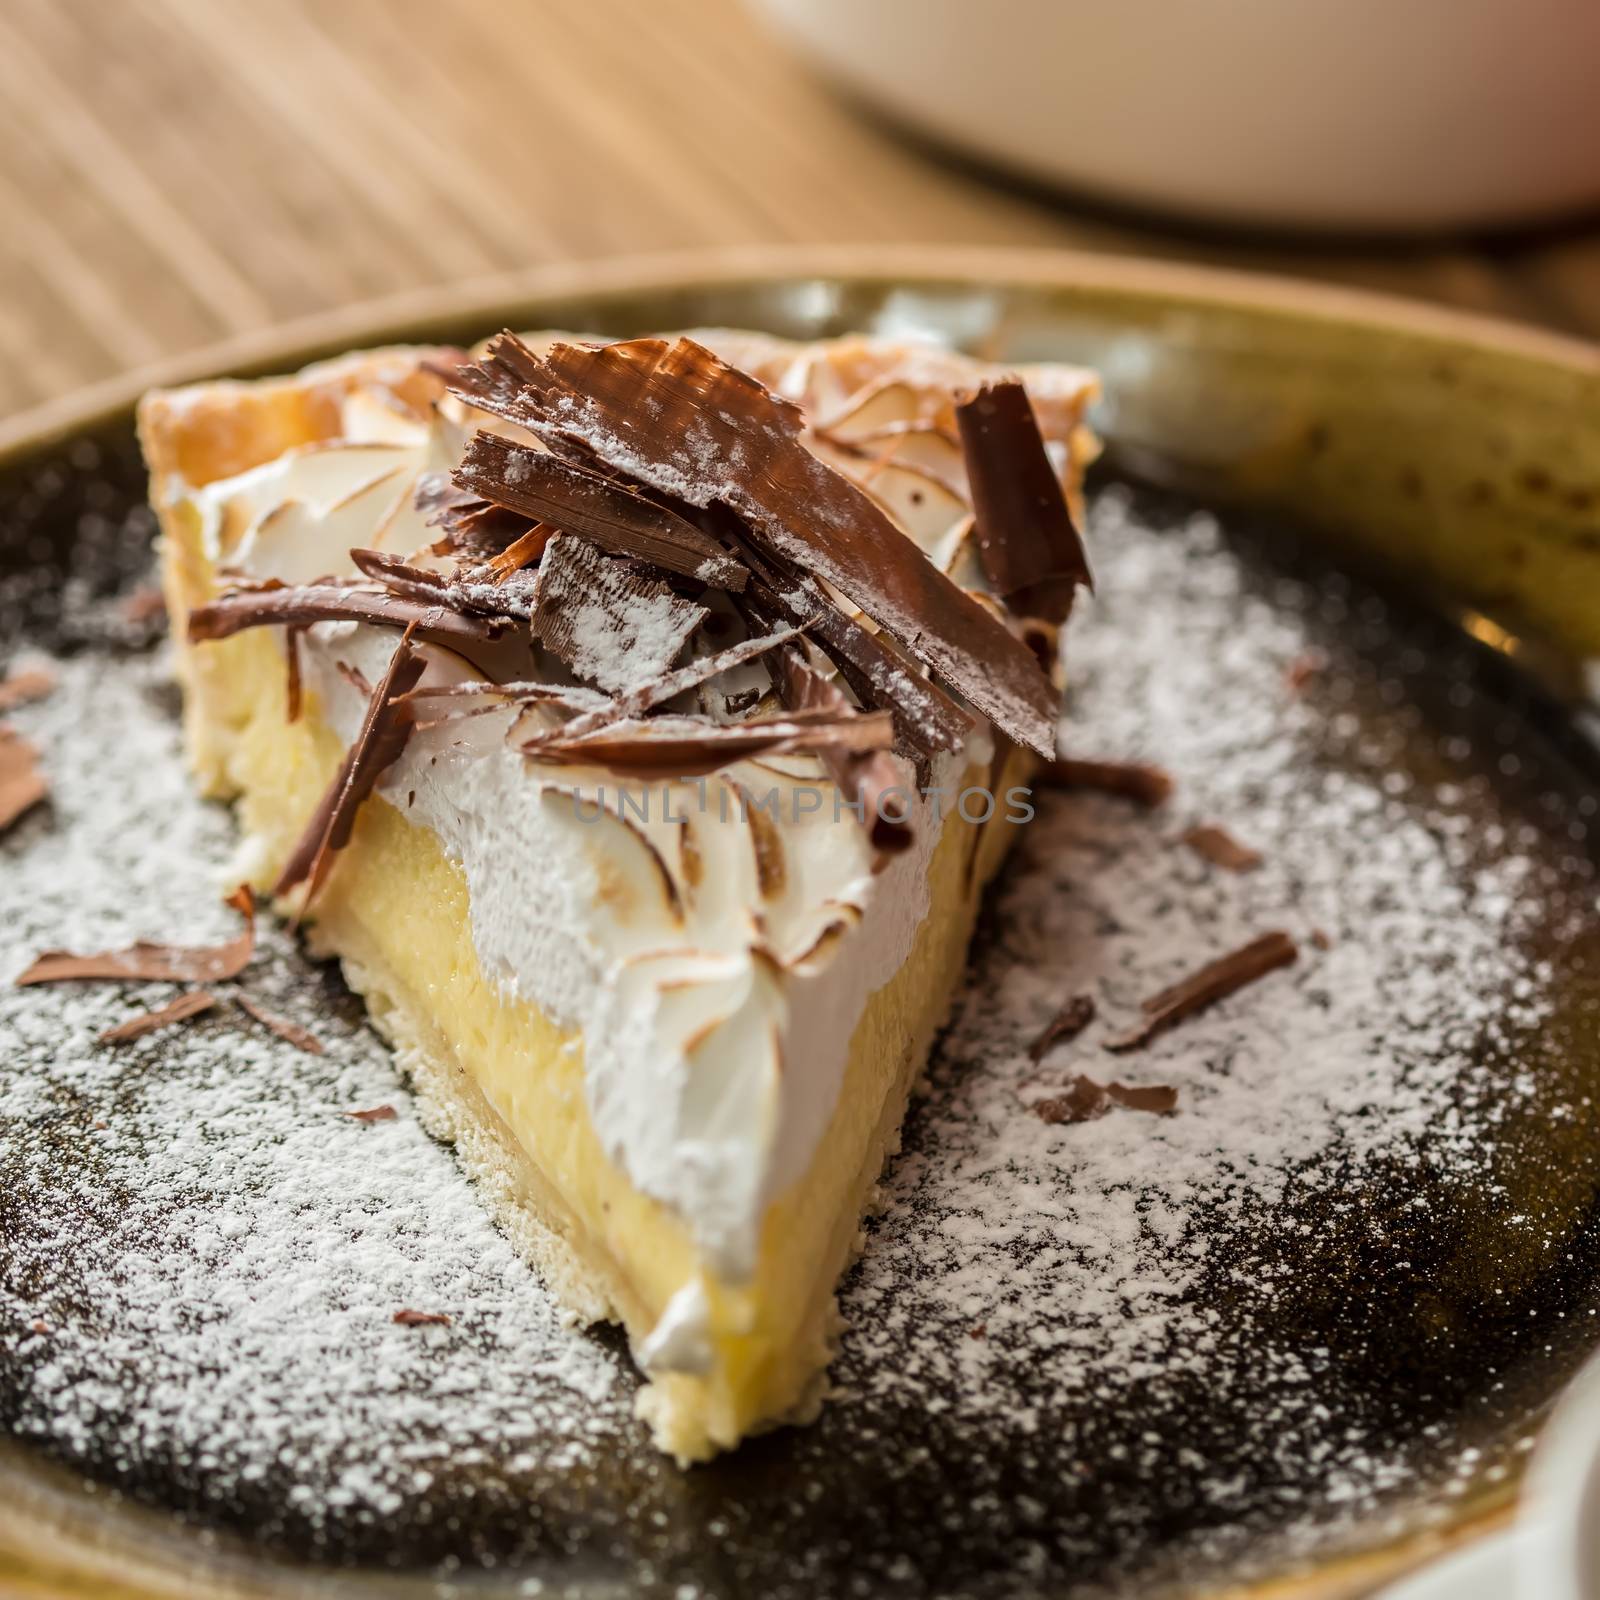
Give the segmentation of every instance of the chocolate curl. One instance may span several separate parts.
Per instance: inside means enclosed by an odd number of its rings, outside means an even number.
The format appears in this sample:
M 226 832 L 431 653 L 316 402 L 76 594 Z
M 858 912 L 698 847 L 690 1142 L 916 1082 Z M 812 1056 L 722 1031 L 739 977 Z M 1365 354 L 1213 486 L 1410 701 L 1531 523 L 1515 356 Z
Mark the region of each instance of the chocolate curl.
M 460 608 L 459 596 L 446 587 L 433 588 L 424 576 L 401 580 L 422 585 L 415 597 L 380 591 L 366 584 L 328 582 L 317 584 L 235 590 L 189 612 L 188 635 L 191 642 L 212 642 L 254 627 L 348 620 L 396 630 L 414 628 L 417 638 L 452 650 L 493 680 L 508 681 L 533 677 L 533 648 L 524 623 L 509 613 L 488 616 Z M 395 577 L 394 567 L 406 567 L 410 575 L 424 572 L 387 556 L 373 567 Z
M 301 907 L 302 914 L 320 888 L 332 855 L 348 843 L 357 814 L 381 776 L 403 751 L 413 727 L 412 702 L 405 698 L 419 681 L 426 664 L 413 643 L 413 628 L 407 628 L 370 700 L 361 727 L 272 890 L 279 897 L 303 882 L 307 884 Z
M 1013 379 L 983 386 L 955 408 L 974 511 L 980 561 L 992 588 L 1015 613 L 1059 624 L 1067 617 L 1077 586 L 1094 587 L 1082 540 L 1074 526 L 1057 471 L 1052 465 L 1030 401 L 1022 382 Z

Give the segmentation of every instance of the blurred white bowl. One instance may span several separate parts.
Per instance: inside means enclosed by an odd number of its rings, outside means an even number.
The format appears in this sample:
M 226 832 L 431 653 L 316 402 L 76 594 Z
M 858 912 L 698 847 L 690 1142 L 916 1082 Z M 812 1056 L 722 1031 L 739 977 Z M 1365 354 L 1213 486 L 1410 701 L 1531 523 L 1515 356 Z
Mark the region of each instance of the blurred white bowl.
M 757 6 L 834 78 L 913 128 L 1040 179 L 1117 200 L 1226 222 L 1279 227 L 1405 232 L 1538 221 L 1600 201 L 1600 0 L 754 0 Z

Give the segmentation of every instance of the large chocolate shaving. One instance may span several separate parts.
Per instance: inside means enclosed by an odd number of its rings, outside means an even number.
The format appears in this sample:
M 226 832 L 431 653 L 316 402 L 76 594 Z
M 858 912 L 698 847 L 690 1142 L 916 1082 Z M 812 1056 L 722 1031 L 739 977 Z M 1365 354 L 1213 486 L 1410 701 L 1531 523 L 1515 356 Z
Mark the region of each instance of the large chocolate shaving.
M 454 476 L 458 486 L 499 505 L 589 539 L 611 553 L 641 559 L 653 565 L 732 592 L 744 588 L 745 568 L 706 534 L 683 517 L 620 484 L 498 434 L 480 431 L 472 440 Z
M 535 604 L 531 624 L 535 636 L 578 675 L 610 691 L 635 691 L 670 669 L 689 638 L 707 614 L 705 607 L 677 596 L 667 585 L 615 561 L 586 539 L 562 533 L 548 546 L 538 570 Z
M 944 681 L 1018 741 L 1046 755 L 1052 754 L 1057 693 L 1025 643 L 928 560 L 868 494 L 805 448 L 801 411 L 694 341 L 635 340 L 599 347 L 556 345 L 540 359 L 508 333 L 493 341 L 477 375 L 458 377 L 452 386 L 469 403 L 486 404 L 530 428 L 545 442 L 576 440 L 621 470 L 691 506 L 727 505 L 744 518 L 760 543 L 832 583 Z
M 1190 1015 L 1200 1011 L 1276 969 L 1293 963 L 1299 954 L 1295 941 L 1288 933 L 1274 930 L 1207 964 L 1184 979 L 1142 1002 L 1145 1017 L 1138 1025 L 1105 1041 L 1105 1048 L 1118 1052 L 1136 1048 Z
M 619 774 L 650 780 L 704 776 L 737 761 L 765 755 L 835 751 L 862 751 L 887 748 L 893 737 L 892 721 L 886 713 L 855 713 L 847 718 L 795 716 L 719 724 L 694 719 L 665 717 L 617 722 L 574 738 L 561 728 L 534 735 L 518 747 L 537 759 L 559 763 L 603 766 Z
M 60 951 L 45 951 L 16 981 L 18 986 L 68 980 L 135 980 L 214 983 L 232 979 L 245 969 L 254 951 L 254 899 L 248 886 L 241 885 L 225 900 L 246 918 L 246 928 L 237 938 L 217 946 L 183 946 L 142 941 L 124 949 L 86 955 Z
M 885 749 L 848 750 L 830 747 L 817 753 L 850 807 L 859 815 L 874 848 L 886 854 L 900 852 L 912 843 L 909 795 L 892 755 Z M 784 705 L 796 712 L 825 712 L 840 719 L 864 714 L 851 705 L 838 685 L 817 672 L 797 646 L 777 650 L 769 660 L 769 668 Z M 892 793 L 896 798 L 895 814 L 890 814 L 885 803 Z
M 450 649 L 491 678 L 504 682 L 532 677 L 535 659 L 524 623 L 511 616 L 487 616 L 456 608 L 442 589 L 435 599 L 412 598 L 353 584 L 323 583 L 227 593 L 189 613 L 188 636 L 194 643 L 220 639 L 253 627 L 349 620 L 392 629 L 414 628 L 417 638 Z
M 1028 394 L 1020 381 L 1012 379 L 985 385 L 955 407 L 975 518 L 979 555 L 989 583 L 1015 613 L 1059 624 L 1068 615 L 1076 587 L 1093 585 L 1083 545 L 1071 517 L 1059 477 L 1051 463 Z
M 37 763 L 37 753 L 32 745 L 8 726 L 0 723 L 0 835 L 24 815 L 47 798 L 49 791 L 48 784 Z
M 412 629 L 407 629 L 371 698 L 362 724 L 273 889 L 279 896 L 306 882 L 304 904 L 309 904 L 318 891 L 332 854 L 348 844 L 357 814 L 384 771 L 399 757 L 413 729 L 412 703 L 405 698 L 421 677 L 425 664 L 413 643 Z

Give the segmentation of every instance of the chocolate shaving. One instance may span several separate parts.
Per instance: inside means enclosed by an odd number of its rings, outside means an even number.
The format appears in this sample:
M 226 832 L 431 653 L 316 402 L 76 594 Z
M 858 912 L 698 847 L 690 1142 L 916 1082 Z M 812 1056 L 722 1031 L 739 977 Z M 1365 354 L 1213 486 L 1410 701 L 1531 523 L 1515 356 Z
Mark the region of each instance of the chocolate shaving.
M 292 724 L 300 719 L 303 706 L 303 679 L 301 647 L 306 625 L 293 625 L 285 628 L 284 645 L 286 664 L 286 720 Z
M 1326 670 L 1328 663 L 1327 655 L 1317 648 L 1302 652 L 1292 659 L 1285 670 L 1285 684 L 1290 693 L 1298 693 L 1312 680 Z
M 4 833 L 25 814 L 48 797 L 49 786 L 37 763 L 37 750 L 6 724 L 0 724 L 0 835 Z
M 894 734 L 888 714 L 855 712 L 848 717 L 790 717 L 717 724 L 685 718 L 619 721 L 574 738 L 561 728 L 535 735 L 518 746 L 527 755 L 556 763 L 601 765 L 617 773 L 647 779 L 703 776 L 740 760 L 767 755 L 887 749 Z
M 528 427 L 552 448 L 572 440 L 660 491 L 696 507 L 728 506 L 745 519 L 759 544 L 834 585 L 1005 732 L 1044 755 L 1053 749 L 1057 693 L 1028 648 L 991 612 L 952 582 L 863 490 L 805 448 L 801 410 L 691 340 L 638 339 L 599 347 L 556 344 L 541 359 L 508 332 L 494 340 L 479 367 L 458 374 L 451 387 L 460 397 Z
M 899 853 L 911 844 L 913 836 L 909 822 L 910 800 L 893 758 L 887 749 L 852 750 L 831 749 L 820 752 L 821 760 L 850 807 L 859 816 L 874 848 L 885 854 Z M 850 704 L 839 687 L 814 669 L 799 648 L 785 648 L 775 653 L 768 664 L 784 705 L 794 712 L 824 712 L 840 718 L 863 714 Z M 889 815 L 884 806 L 890 793 L 898 794 L 898 815 Z
M 55 686 L 55 677 L 45 669 L 29 669 L 9 674 L 0 681 L 0 715 L 43 698 L 52 692 Z
M 1248 872 L 1260 866 L 1264 858 L 1260 852 L 1236 839 L 1228 830 L 1218 824 L 1202 824 L 1191 828 L 1183 834 L 1182 841 L 1199 855 L 1213 864 L 1236 873 Z
M 615 481 L 498 434 L 480 431 L 471 441 L 454 476 L 457 485 L 487 500 L 591 541 L 613 555 L 630 557 L 728 591 L 742 590 L 748 577 L 743 566 L 704 532 L 682 516 Z
M 451 1324 L 451 1317 L 445 1313 L 419 1311 L 407 1308 L 394 1312 L 392 1320 L 395 1324 L 406 1326 L 447 1326 Z
M 546 523 L 537 523 L 487 562 L 492 583 L 503 584 L 522 568 L 540 559 L 558 530 Z
M 677 596 L 667 585 L 615 561 L 584 538 L 563 534 L 550 543 L 539 568 L 531 628 L 536 637 L 579 676 L 612 691 L 638 691 L 671 668 L 686 642 L 707 614 L 705 607 Z
M 1105 1041 L 1105 1049 L 1121 1052 L 1141 1046 L 1158 1034 L 1278 968 L 1291 964 L 1299 957 L 1296 943 L 1288 933 L 1278 930 L 1264 934 L 1245 945 L 1206 964 L 1186 978 L 1142 1002 L 1145 1018 L 1134 1027 Z
M 331 583 L 233 591 L 189 612 L 188 635 L 192 642 L 216 641 L 253 627 L 349 620 L 392 629 L 414 627 L 418 638 L 452 650 L 492 679 L 506 681 L 533 676 L 533 652 L 523 624 L 508 613 L 491 617 L 453 607 L 451 594 L 443 588 L 426 601 L 353 584 Z
M 141 1014 L 103 1032 L 98 1037 L 99 1043 L 118 1043 L 130 1041 L 193 1018 L 214 1008 L 218 1003 L 215 995 L 203 990 L 195 990 L 181 996 L 164 1006 Z
M 1087 994 L 1079 994 L 1070 998 L 1029 1047 L 1029 1056 L 1037 1064 L 1055 1044 L 1075 1038 L 1095 1019 L 1096 1007 L 1093 997 Z
M 370 700 L 374 688 L 360 668 L 342 658 L 335 660 L 335 666 L 340 675 L 360 696 L 364 700 Z
M 1035 1103 L 1031 1109 L 1047 1124 L 1077 1123 L 1093 1120 L 1105 1114 L 1114 1105 L 1155 1115 L 1169 1115 L 1176 1110 L 1178 1090 L 1169 1086 L 1134 1087 L 1115 1082 L 1102 1084 L 1080 1073 L 1068 1084 L 1064 1093 Z
M 784 628 L 775 632 L 746 640 L 708 656 L 697 657 L 616 699 L 610 699 L 576 717 L 561 730 L 565 738 L 573 739 L 621 718 L 637 718 L 691 688 L 697 687 L 726 671 L 755 659 L 798 637 L 800 629 Z M 516 688 L 509 686 L 504 693 L 514 697 Z M 759 699 L 759 690 L 749 704 Z
M 320 1055 L 324 1053 L 324 1047 L 314 1034 L 302 1026 L 268 1012 L 252 999 L 241 995 L 235 997 L 238 1006 L 251 1017 L 288 1043 L 309 1054 Z
M 345 1117 L 368 1125 L 396 1120 L 397 1114 L 393 1105 L 385 1103 L 374 1107 L 347 1111 L 343 1113 Z
M 124 949 L 87 955 L 58 951 L 45 952 L 15 981 L 18 986 L 69 980 L 132 980 L 218 983 L 237 977 L 250 961 L 254 948 L 254 898 L 248 886 L 242 885 L 224 900 L 246 918 L 246 928 L 236 939 L 217 946 L 183 946 L 142 941 Z
M 1323 928 L 1315 927 L 1310 931 L 1309 940 L 1315 949 L 1325 952 L 1332 948 L 1332 938 Z
M 873 633 L 843 611 L 808 573 L 793 572 L 785 563 L 769 561 L 753 550 L 744 552 L 755 575 L 740 602 L 767 626 L 781 621 L 804 628 L 830 658 L 865 708 L 891 710 L 904 745 L 921 757 L 960 748 L 972 730 L 972 719 L 938 685 L 931 681 L 884 636 Z
M 1035 781 L 1042 787 L 1069 790 L 1090 790 L 1132 800 L 1147 808 L 1154 808 L 1165 802 L 1173 792 L 1174 782 L 1170 774 L 1160 767 L 1146 763 L 1062 758 L 1046 763 L 1041 769 Z
M 1014 613 L 1059 624 L 1067 617 L 1077 586 L 1094 587 L 1082 541 L 1073 523 L 1058 474 L 1051 463 L 1028 395 L 1021 381 L 1010 379 L 984 386 L 954 407 L 975 517 L 979 557 L 989 583 Z
M 303 882 L 307 885 L 302 906 L 309 904 L 318 892 L 332 854 L 348 844 L 357 814 L 384 771 L 399 757 L 413 729 L 412 705 L 405 697 L 421 677 L 425 664 L 413 642 L 412 631 L 409 627 L 397 646 L 382 680 L 372 694 L 361 726 L 274 887 L 274 895 L 282 895 Z
M 1118 1105 L 1128 1109 L 1156 1115 L 1170 1115 L 1177 1109 L 1178 1089 L 1169 1085 L 1130 1086 L 1114 1081 L 1106 1086 L 1108 1097 Z

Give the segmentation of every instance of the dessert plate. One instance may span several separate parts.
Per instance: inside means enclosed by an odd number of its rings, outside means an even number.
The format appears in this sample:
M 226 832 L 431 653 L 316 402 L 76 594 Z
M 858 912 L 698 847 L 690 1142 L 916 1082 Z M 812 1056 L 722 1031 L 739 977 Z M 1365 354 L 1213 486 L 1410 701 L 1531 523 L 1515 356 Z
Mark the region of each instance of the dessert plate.
M 268 369 L 396 338 L 466 342 L 505 324 L 628 333 L 718 323 L 809 338 L 846 329 L 932 336 L 1002 361 L 1080 360 L 1104 373 L 1109 453 L 1090 494 L 1098 598 L 1073 621 L 1072 753 L 1159 763 L 1176 785 L 1165 805 L 1051 794 L 991 897 L 973 971 L 841 1297 L 846 1329 L 823 1417 L 685 1473 L 652 1454 L 630 1412 L 632 1377 L 614 1341 L 565 1328 L 444 1151 L 416 1127 L 405 1090 L 337 980 L 269 932 L 242 992 L 324 1043 L 313 1056 L 227 1009 L 121 1050 L 94 1041 L 149 991 L 8 989 L 0 997 L 0 1586 L 38 1594 L 1217 1594 L 1355 1594 L 1502 1515 L 1540 1418 L 1594 1342 L 1600 1283 L 1592 755 L 1582 667 L 1600 633 L 1600 362 L 1588 347 L 1362 297 L 1102 259 L 946 253 L 588 269 L 383 307 L 128 381 L 0 432 L 0 656 L 47 656 L 55 690 L 9 715 L 40 751 L 53 798 L 0 841 L 0 979 L 42 947 L 230 934 L 208 867 L 229 836 L 225 817 L 188 796 L 155 624 L 136 600 L 150 561 L 130 403 L 145 384 Z M 1192 950 L 1278 927 L 1297 938 L 1299 961 L 1161 1039 L 1133 1066 L 1085 1036 L 1033 1063 L 1028 1046 L 1073 992 L 1129 1007 Z M 1078 1072 L 1174 1085 L 1176 1113 L 1051 1122 L 1035 1106 Z M 1262 857 L 1239 873 L 1183 841 L 1195 825 L 1220 825 Z M 396 1309 L 449 1304 L 451 1325 L 397 1326 Z

